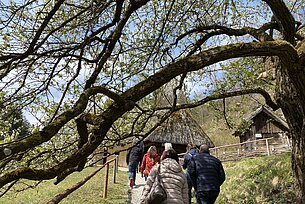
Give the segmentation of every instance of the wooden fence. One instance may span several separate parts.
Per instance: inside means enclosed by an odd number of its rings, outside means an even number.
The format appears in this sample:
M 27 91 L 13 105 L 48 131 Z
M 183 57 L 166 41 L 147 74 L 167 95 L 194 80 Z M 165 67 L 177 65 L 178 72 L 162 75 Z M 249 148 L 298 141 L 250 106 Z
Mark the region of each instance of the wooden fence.
M 277 138 L 266 138 L 264 139 L 260 139 L 256 140 L 248 141 L 241 143 L 234 144 L 221 146 L 212 148 L 210 149 L 210 153 L 218 158 L 222 161 L 237 160 L 241 158 L 248 157 L 253 157 L 266 155 L 268 156 L 272 154 L 277 154 L 285 152 L 290 152 L 291 148 L 289 140 L 288 140 L 284 142 L 280 140 Z
M 281 141 L 277 138 L 266 138 L 264 139 L 260 139 L 256 140 L 248 141 L 241 143 L 227 145 L 210 148 L 210 154 L 216 157 L 222 161 L 232 161 L 247 157 L 254 157 L 266 155 L 268 156 L 272 154 L 277 154 L 285 152 L 290 152 L 291 150 L 290 140 L 285 141 Z M 184 153 L 178 155 L 182 157 L 186 154 Z
M 113 182 L 116 183 L 116 176 L 118 172 L 118 155 L 116 155 L 115 158 L 112 159 L 108 161 L 97 169 L 92 173 L 82 180 L 71 187 L 60 193 L 56 195 L 53 199 L 48 202 L 48 204 L 56 204 L 83 185 L 88 181 L 96 174 L 105 167 L 104 183 L 103 198 L 107 198 L 108 185 L 109 181 L 109 167 L 110 163 L 114 163 L 113 174 Z

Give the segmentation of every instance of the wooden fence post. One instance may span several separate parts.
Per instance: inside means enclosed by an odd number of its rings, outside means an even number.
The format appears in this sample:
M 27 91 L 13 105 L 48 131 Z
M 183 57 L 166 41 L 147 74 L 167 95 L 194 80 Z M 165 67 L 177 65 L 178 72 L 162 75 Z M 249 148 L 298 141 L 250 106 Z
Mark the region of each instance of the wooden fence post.
M 105 171 L 104 184 L 104 188 L 103 197 L 104 199 L 107 198 L 108 183 L 109 168 L 109 163 L 107 163 Z
M 115 155 L 115 158 L 113 172 L 113 182 L 116 183 L 116 175 L 118 171 L 118 164 L 117 166 L 118 162 L 118 155 Z
M 291 149 L 291 146 L 290 141 L 288 137 L 289 136 L 286 136 L 288 148 Z
M 270 152 L 269 147 L 268 139 L 266 139 L 266 143 L 267 155 L 270 156 Z
M 119 155 L 115 155 L 117 156 L 116 165 L 117 169 L 116 167 L 117 172 L 116 173 L 120 172 L 119 171 L 119 167 L 118 169 L 119 165 Z

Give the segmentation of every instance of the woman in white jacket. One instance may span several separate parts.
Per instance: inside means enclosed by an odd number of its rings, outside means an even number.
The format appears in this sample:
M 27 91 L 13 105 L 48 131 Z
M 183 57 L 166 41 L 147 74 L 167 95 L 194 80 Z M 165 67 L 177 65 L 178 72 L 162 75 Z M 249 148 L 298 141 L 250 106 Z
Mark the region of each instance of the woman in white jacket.
M 161 181 L 165 190 L 167 194 L 167 200 L 159 204 L 188 204 L 188 187 L 187 180 L 186 176 L 182 170 L 181 166 L 180 166 L 177 153 L 173 149 L 169 149 L 171 150 L 164 151 L 161 157 L 160 170 L 160 175 Z M 142 193 L 141 200 L 141 204 L 145 204 L 145 199 L 148 195 L 152 187 L 155 180 L 157 179 L 156 176 L 158 172 L 158 165 L 155 165 L 152 169 L 150 173 L 145 186 Z

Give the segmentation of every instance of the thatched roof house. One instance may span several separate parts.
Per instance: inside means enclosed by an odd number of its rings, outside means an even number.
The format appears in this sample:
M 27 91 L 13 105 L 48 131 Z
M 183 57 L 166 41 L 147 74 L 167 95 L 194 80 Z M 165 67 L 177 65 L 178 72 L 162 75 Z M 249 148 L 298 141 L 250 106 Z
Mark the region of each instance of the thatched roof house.
M 177 112 L 172 114 L 164 123 L 148 136 L 144 141 L 146 151 L 150 145 L 155 145 L 157 148 L 160 155 L 164 149 L 164 143 L 172 143 L 173 148 L 179 153 L 185 152 L 187 144 L 191 143 L 195 144 L 199 146 L 204 143 L 209 145 L 210 147 L 214 147 L 214 144 L 200 126 L 192 117 L 187 111 Z

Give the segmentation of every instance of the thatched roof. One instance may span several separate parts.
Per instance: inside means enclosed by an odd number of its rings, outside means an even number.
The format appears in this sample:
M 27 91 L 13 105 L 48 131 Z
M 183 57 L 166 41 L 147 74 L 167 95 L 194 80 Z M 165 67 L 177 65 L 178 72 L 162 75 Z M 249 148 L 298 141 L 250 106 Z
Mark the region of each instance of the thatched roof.
M 173 144 L 179 144 L 186 145 L 192 143 L 196 145 L 207 144 L 211 147 L 215 147 L 213 143 L 197 122 L 193 119 L 189 113 L 185 111 L 179 112 L 174 113 L 159 127 L 146 138 L 145 141 L 149 141 L 159 143 L 164 143 L 169 142 Z

